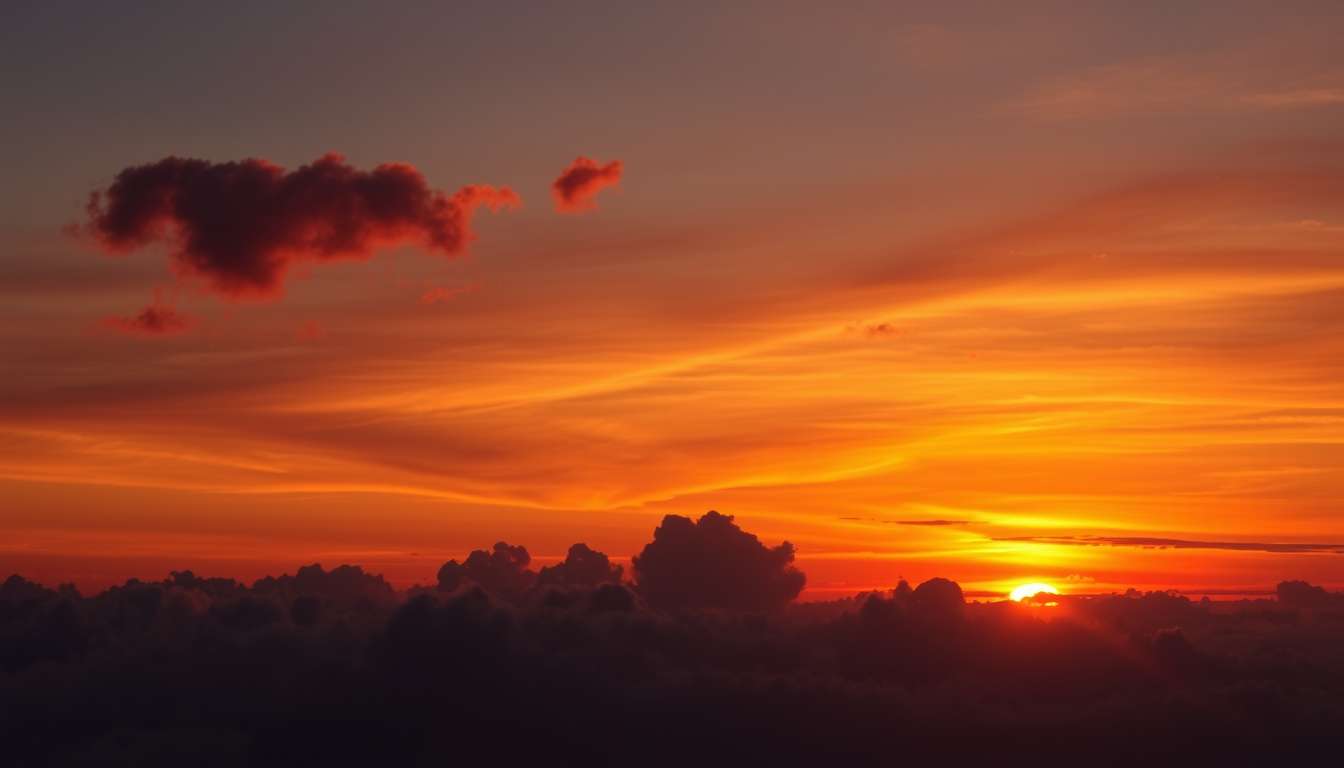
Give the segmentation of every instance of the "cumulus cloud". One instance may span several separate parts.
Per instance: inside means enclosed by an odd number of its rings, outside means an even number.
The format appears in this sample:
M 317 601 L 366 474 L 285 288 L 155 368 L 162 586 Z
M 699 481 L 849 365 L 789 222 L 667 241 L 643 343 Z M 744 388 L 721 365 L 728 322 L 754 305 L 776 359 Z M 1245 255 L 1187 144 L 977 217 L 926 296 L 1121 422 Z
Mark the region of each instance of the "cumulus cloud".
M 613 565 L 606 554 L 592 549 L 583 543 L 577 543 L 571 546 L 564 561 L 555 565 L 542 568 L 538 575 L 537 583 L 541 586 L 580 587 L 594 587 L 600 584 L 620 582 L 623 568 L 619 565 Z
M 472 584 L 479 586 L 497 597 L 514 599 L 522 595 L 535 581 L 536 573 L 528 569 L 531 558 L 526 548 L 520 545 L 514 546 L 502 541 L 496 543 L 491 551 L 473 550 L 462 564 L 454 559 L 445 563 L 437 573 L 438 587 L 441 592 L 451 592 Z
M 300 597 L 314 597 L 338 606 L 386 605 L 394 600 L 395 594 L 390 584 L 381 575 L 365 572 L 361 566 L 341 565 L 327 572 L 320 564 L 312 564 L 299 568 L 293 576 L 287 574 L 276 577 L 266 577 L 255 582 L 252 589 L 257 594 L 293 600 Z
M 596 161 L 586 157 L 580 156 L 553 182 L 552 187 L 557 211 L 575 213 L 590 210 L 596 207 L 595 197 L 603 189 L 618 184 L 623 172 L 623 163 L 618 160 L 602 165 Z
M 511 189 L 469 185 L 451 194 L 429 187 L 423 175 L 411 165 L 391 162 L 364 172 L 353 167 L 337 154 L 328 154 L 291 172 L 262 158 L 218 163 L 197 159 L 172 157 L 122 170 L 109 187 L 91 194 L 86 231 L 110 252 L 126 253 L 160 241 L 170 243 L 173 262 L 179 273 L 204 277 L 213 290 L 230 297 L 266 297 L 281 294 L 288 269 L 295 263 L 369 258 L 379 247 L 415 243 L 449 258 L 461 254 L 473 238 L 469 220 L 480 205 L 495 210 L 519 205 L 520 199 Z
M 137 314 L 130 316 L 112 316 L 104 318 L 101 322 L 102 326 L 111 330 L 130 335 L 151 336 L 163 336 L 183 333 L 191 327 L 191 318 L 177 312 L 173 307 L 156 303 L 147 306 Z
M 696 522 L 684 516 L 666 515 L 654 533 L 654 538 L 632 561 L 638 591 L 652 607 L 672 611 L 683 611 L 701 609 L 754 612 L 775 610 L 791 602 L 803 590 L 805 575 L 793 566 L 794 548 L 788 541 L 770 549 L 735 524 L 732 517 L 710 510 Z

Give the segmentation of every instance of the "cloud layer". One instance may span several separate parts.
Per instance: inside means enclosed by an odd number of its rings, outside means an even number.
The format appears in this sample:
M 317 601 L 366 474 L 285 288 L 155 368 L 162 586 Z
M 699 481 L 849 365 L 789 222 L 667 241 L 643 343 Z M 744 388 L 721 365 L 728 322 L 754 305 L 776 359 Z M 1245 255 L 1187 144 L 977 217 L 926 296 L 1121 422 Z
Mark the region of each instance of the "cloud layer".
M 416 167 L 400 163 L 381 164 L 371 171 L 359 171 L 337 154 L 328 154 L 291 172 L 263 159 L 216 163 L 204 160 L 172 157 L 122 170 L 108 188 L 93 193 L 88 205 L 88 230 L 109 252 L 126 253 L 164 240 L 172 245 L 172 261 L 180 274 L 202 276 L 214 291 L 229 297 L 269 297 L 281 294 L 286 273 L 294 263 L 369 258 L 378 248 L 412 243 L 448 257 L 460 255 L 473 238 L 469 220 L 479 205 L 495 210 L 519 205 L 520 199 L 511 189 L 479 185 L 466 186 L 451 195 L 430 187 Z

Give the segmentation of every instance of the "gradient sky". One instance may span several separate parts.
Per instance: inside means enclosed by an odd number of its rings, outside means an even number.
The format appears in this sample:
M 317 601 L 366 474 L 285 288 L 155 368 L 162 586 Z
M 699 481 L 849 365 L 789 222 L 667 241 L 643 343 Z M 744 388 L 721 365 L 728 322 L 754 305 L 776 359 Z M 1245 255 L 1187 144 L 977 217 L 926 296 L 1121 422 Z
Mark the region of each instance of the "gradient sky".
M 768 542 L 794 541 L 814 598 L 944 574 L 980 591 L 1041 579 L 1075 592 L 1116 588 L 1264 589 L 1287 577 L 1344 587 L 1344 65 L 1340 3 L 660 3 L 283 4 L 5 2 L 0 18 L 0 572 L 93 586 L 180 569 L 251 578 L 313 561 L 362 563 L 399 584 L 429 582 L 441 561 L 505 538 L 546 561 L 578 539 L 622 559 L 639 550 L 662 515 L 724 511 Z M 470 252 L 455 260 L 409 245 L 292 273 L 281 297 L 236 301 L 173 275 L 163 245 L 112 257 L 67 230 L 83 220 L 85 200 L 124 168 L 174 155 L 220 161 L 259 157 L 292 169 L 331 151 L 361 168 L 404 161 L 445 191 L 474 183 L 508 185 L 523 197 L 521 210 L 476 216 Z M 550 183 L 578 155 L 624 163 L 624 178 L 585 213 L 560 215 L 550 201 Z M 104 318 L 137 313 L 156 295 L 195 323 L 183 333 L 150 337 L 114 332 Z

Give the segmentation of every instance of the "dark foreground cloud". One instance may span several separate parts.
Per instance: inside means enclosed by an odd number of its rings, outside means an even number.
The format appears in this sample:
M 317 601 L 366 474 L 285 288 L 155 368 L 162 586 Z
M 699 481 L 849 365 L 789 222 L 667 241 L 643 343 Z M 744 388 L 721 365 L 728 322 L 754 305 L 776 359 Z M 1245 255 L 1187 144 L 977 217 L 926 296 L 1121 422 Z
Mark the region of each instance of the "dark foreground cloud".
M 667 515 L 654 533 L 654 539 L 632 561 L 637 590 L 653 607 L 675 611 L 713 609 L 737 611 L 770 611 L 779 609 L 796 598 L 805 584 L 805 575 L 793 566 L 794 548 L 788 541 L 770 549 L 734 523 L 733 517 L 710 510 L 697 521 L 677 515 Z
M 122 170 L 108 188 L 92 193 L 86 230 L 111 252 L 125 253 L 163 240 L 171 244 L 173 261 L 179 273 L 202 276 L 215 291 L 231 297 L 272 296 L 281 292 L 287 270 L 295 263 L 369 258 L 377 248 L 412 243 L 448 257 L 459 255 L 473 238 L 469 224 L 475 208 L 485 206 L 492 210 L 518 205 L 519 198 L 511 189 L 468 185 L 451 194 L 429 187 L 423 175 L 410 164 L 392 163 L 361 172 L 336 154 L 328 154 L 291 172 L 260 158 L 218 163 L 197 159 L 172 157 Z
M 994 537 L 999 541 L 1017 541 L 1063 545 L 1185 549 L 1209 549 L 1279 553 L 1325 553 L 1344 554 L 1344 544 L 1320 543 L 1282 543 L 1209 541 L 1148 537 L 1078 536 L 1061 535 L 1057 536 L 1034 536 Z
M 1055 597 L 1055 606 L 967 602 L 959 584 L 944 578 L 824 603 L 787 604 L 803 583 L 787 544 L 770 550 L 726 516 L 711 512 L 697 521 L 669 515 L 635 562 L 642 597 L 618 582 L 621 573 L 604 554 L 577 543 L 562 562 L 534 574 L 526 548 L 502 542 L 444 566 L 438 586 L 400 591 L 358 566 L 309 566 L 251 584 L 179 571 L 156 583 L 134 580 L 87 598 L 68 585 L 54 590 L 14 575 L 0 583 L 0 744 L 11 765 L 431 765 L 479 758 L 502 764 L 629 765 L 890 765 L 894 763 L 1078 765 L 1295 764 L 1337 748 L 1344 707 L 1344 596 L 1304 582 L 1282 582 L 1274 599 L 1217 603 L 1161 592 Z
M 586 157 L 579 156 L 553 183 L 552 187 L 557 211 L 574 213 L 590 210 L 596 206 L 595 197 L 604 188 L 617 185 L 623 173 L 623 162 L 613 161 L 604 165 Z
M 537 577 L 538 585 L 545 586 L 576 587 L 595 587 L 602 583 L 620 583 L 623 570 L 621 566 L 612 564 L 606 554 L 594 550 L 582 543 L 577 543 L 570 547 L 565 560 L 555 565 L 542 568 Z
M 474 549 L 462 564 L 452 559 L 442 565 L 437 575 L 438 589 L 443 592 L 452 592 L 468 586 L 479 586 L 494 595 L 508 599 L 522 595 L 536 581 L 536 573 L 528 569 L 531 559 L 526 547 L 510 545 L 502 541 L 496 543 L 490 551 Z

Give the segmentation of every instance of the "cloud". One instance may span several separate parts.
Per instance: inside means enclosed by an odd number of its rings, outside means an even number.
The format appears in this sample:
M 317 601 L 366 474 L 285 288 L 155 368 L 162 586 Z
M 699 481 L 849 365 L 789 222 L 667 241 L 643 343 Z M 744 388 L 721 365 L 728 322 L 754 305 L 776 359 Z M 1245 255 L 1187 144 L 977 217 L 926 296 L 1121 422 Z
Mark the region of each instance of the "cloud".
M 126 253 L 163 240 L 172 244 L 172 260 L 180 274 L 203 276 L 214 291 L 229 297 L 269 297 L 281 294 L 287 271 L 294 263 L 368 259 L 378 248 L 415 243 L 449 258 L 461 254 L 473 238 L 469 220 L 479 205 L 495 210 L 519 205 L 520 199 L 511 189 L 469 185 L 452 194 L 430 188 L 422 174 L 410 164 L 392 163 L 361 172 L 337 154 L 328 154 L 291 172 L 261 158 L 219 163 L 204 160 L 172 157 L 122 170 L 109 187 L 91 194 L 86 231 L 111 253 Z
M 1208 549 L 1278 553 L 1325 553 L 1344 554 L 1344 544 L 1310 543 L 1221 542 L 1148 537 L 1076 536 L 1061 535 L 1057 536 L 1035 536 L 993 537 L 997 541 L 1014 541 L 1066 545 L 1134 547 L 1156 549 L 1168 548 L 1175 549 Z
M 310 320 L 301 324 L 295 332 L 295 339 L 301 342 L 308 342 L 317 341 L 325 338 L 327 334 L 325 329 L 322 325 L 315 321 Z
M 293 577 L 287 574 L 276 577 L 266 577 L 255 582 L 252 589 L 255 594 L 274 596 L 291 600 L 301 597 L 315 597 L 343 607 L 386 605 L 395 599 L 394 590 L 381 575 L 365 572 L 361 566 L 341 565 L 327 572 L 320 564 L 312 564 L 299 568 Z
M 1242 71 L 1224 56 L 1179 56 L 1148 57 L 1096 66 L 1058 76 L 1038 83 L 1006 108 L 1008 112 L 1048 120 L 1100 119 L 1142 114 L 1267 111 L 1329 107 L 1344 103 L 1344 89 L 1340 72 Z
M 552 187 L 557 211 L 575 213 L 591 210 L 596 207 L 595 196 L 604 188 L 618 185 L 623 172 L 623 163 L 618 160 L 602 165 L 591 159 L 580 156 L 553 182 Z
M 920 584 L 914 589 L 910 599 L 911 604 L 917 611 L 927 615 L 942 618 L 951 618 L 960 616 L 964 608 L 964 596 L 960 585 L 954 581 L 940 577 L 935 577 Z
M 638 591 L 652 607 L 676 612 L 701 609 L 753 612 L 776 610 L 791 602 L 801 591 L 805 583 L 805 575 L 793 566 L 794 548 L 788 541 L 769 549 L 753 535 L 744 531 L 733 522 L 733 517 L 710 511 L 696 521 L 677 515 L 666 515 L 654 533 L 654 538 L 632 561 Z
M 438 587 L 441 592 L 451 592 L 474 583 L 498 598 L 516 599 L 531 587 L 536 578 L 536 573 L 527 568 L 531 559 L 527 549 L 520 545 L 515 546 L 501 541 L 495 544 L 491 551 L 473 550 L 462 564 L 453 559 L 445 563 L 437 573 Z
M 552 762 L 558 745 L 583 764 L 688 762 L 709 755 L 735 763 L 868 765 L 867 756 L 893 754 L 924 763 L 977 764 L 1021 756 L 1046 765 L 1095 754 L 1179 756 L 1187 762 L 1295 762 L 1333 747 L 1344 701 L 1344 596 L 1301 581 L 1280 584 L 1279 599 L 1203 604 L 1166 592 L 1061 597 L 1053 608 L 1007 602 L 968 602 L 957 583 L 942 578 L 831 602 L 800 604 L 781 614 L 741 618 L 654 615 L 626 587 L 606 583 L 588 592 L 547 592 L 570 599 L 503 605 L 477 587 L 446 595 L 429 589 L 395 593 L 381 578 L 350 565 L 328 571 L 312 564 L 291 575 L 244 584 L 180 570 L 161 582 L 130 581 L 92 596 L 47 588 L 16 575 L 0 582 L 0 734 L 12 764 L 128 763 L 154 765 L 215 760 L 224 763 L 448 763 L 469 744 L 505 745 L 511 762 Z M 139 700 L 175 702 L 171 718 L 147 718 L 143 707 L 116 707 L 132 683 Z M 685 526 L 734 528 L 725 516 L 708 517 Z M 495 549 L 516 566 L 521 547 Z M 682 726 L 668 739 L 668 722 Z
M 165 336 L 183 333 L 191 327 L 192 320 L 169 306 L 162 305 L 157 302 L 146 307 L 134 316 L 113 316 L 104 318 L 101 322 L 103 327 L 128 335 L 151 336 Z
M 428 289 L 422 294 L 419 300 L 420 304 L 429 305 L 450 301 L 462 295 L 477 290 L 475 284 L 452 287 L 435 286 Z
M 904 520 L 894 521 L 898 524 L 912 526 L 952 526 L 969 524 L 973 521 L 966 520 L 928 519 L 930 520 Z
M 542 568 L 537 578 L 538 586 L 592 587 L 606 583 L 619 583 L 622 575 L 622 566 L 612 565 L 607 555 L 592 549 L 583 543 L 577 543 L 571 546 L 564 561 L 555 565 Z

